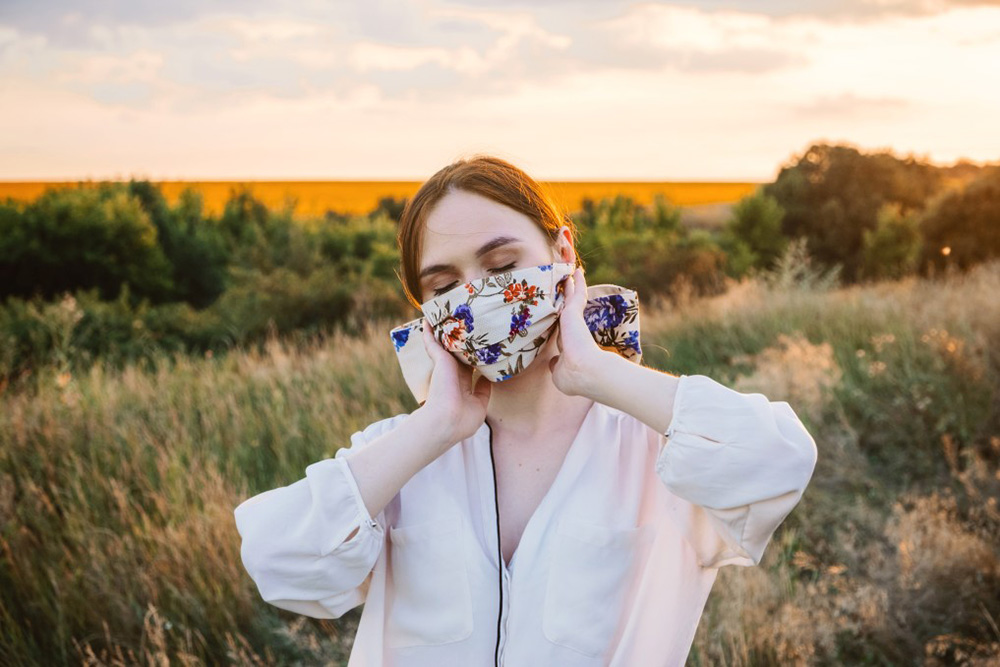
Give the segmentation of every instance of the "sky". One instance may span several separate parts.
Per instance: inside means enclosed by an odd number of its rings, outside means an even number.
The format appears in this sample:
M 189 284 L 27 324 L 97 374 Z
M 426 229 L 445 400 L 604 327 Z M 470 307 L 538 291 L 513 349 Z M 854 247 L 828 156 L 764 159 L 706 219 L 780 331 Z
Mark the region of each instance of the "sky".
M 1000 161 L 1000 0 L 710 0 L 679 2 L 624 2 L 616 0 L 344 0 L 175 0 L 168 2 L 97 0 L 1 0 L 0 5 L 0 180 L 67 180 L 139 177 L 157 180 L 302 179 L 423 180 L 454 160 L 485 152 L 510 160 L 540 180 L 767 181 L 816 141 L 836 142 L 949 164 L 959 159 Z

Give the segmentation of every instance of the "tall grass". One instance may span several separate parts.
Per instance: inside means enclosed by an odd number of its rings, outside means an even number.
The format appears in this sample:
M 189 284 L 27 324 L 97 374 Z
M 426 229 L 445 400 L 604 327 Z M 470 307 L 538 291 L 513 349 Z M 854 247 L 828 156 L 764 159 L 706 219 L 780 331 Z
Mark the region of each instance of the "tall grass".
M 159 362 L 155 373 L 132 365 L 119 374 L 94 365 L 86 376 L 55 375 L 36 393 L 3 396 L 0 421 L 0 663 L 77 664 L 84 656 L 111 663 L 115 656 L 142 656 L 157 636 L 164 655 L 214 661 L 244 653 L 263 657 L 338 656 L 344 652 L 335 623 L 299 625 L 262 605 L 240 562 L 232 514 L 235 503 L 251 494 L 296 480 L 310 462 L 333 455 L 354 431 L 383 416 L 410 410 L 402 381 L 395 381 L 394 355 L 370 341 L 384 337 L 374 333 L 360 340 L 339 336 L 290 350 L 274 339 L 262 354 L 251 352 L 212 359 L 177 357 Z M 315 645 L 290 635 L 291 628 L 316 640 Z
M 932 282 L 915 279 L 836 291 L 810 281 L 744 281 L 720 297 L 643 305 L 643 340 L 646 363 L 673 373 L 704 373 L 739 389 L 790 402 L 816 439 L 821 454 L 813 482 L 768 549 L 761 567 L 723 569 L 697 633 L 691 665 L 989 663 L 1000 651 L 1000 390 L 1000 263 L 991 263 L 963 276 Z M 0 395 L 0 664 L 345 664 L 360 609 L 336 621 L 316 621 L 274 609 L 262 601 L 240 562 L 232 508 L 249 495 L 299 479 L 310 462 L 333 455 L 353 432 L 380 418 L 414 409 L 386 335 L 392 322 L 375 322 L 363 337 L 321 336 L 293 346 L 273 338 L 262 351 L 235 351 L 223 357 L 167 357 L 117 371 L 97 364 L 80 376 L 53 367 L 35 391 Z
M 814 435 L 821 452 L 815 476 L 802 501 L 776 535 L 760 568 L 726 568 L 721 572 L 699 628 L 690 662 L 697 665 L 904 664 L 1000 664 L 1000 361 L 1000 262 L 935 283 L 916 279 L 826 292 L 790 289 L 776 294 L 750 281 L 719 298 L 658 316 L 656 323 L 674 366 L 686 372 L 706 371 L 742 391 L 761 391 L 774 400 L 788 400 Z

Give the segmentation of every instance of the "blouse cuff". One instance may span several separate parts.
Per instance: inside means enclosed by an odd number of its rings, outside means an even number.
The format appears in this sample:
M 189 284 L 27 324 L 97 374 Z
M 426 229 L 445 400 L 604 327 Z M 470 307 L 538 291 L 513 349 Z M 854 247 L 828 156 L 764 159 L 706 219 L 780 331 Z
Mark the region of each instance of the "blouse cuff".
M 704 375 L 681 376 L 674 400 L 673 415 L 665 435 L 667 439 L 657 459 L 656 469 L 667 486 L 679 496 L 706 508 L 730 509 L 804 489 L 812 473 L 816 457 L 815 443 L 786 402 L 770 402 L 763 394 L 737 392 Z
M 325 496 L 317 499 L 329 518 L 330 526 L 335 523 L 337 517 L 350 516 L 354 519 L 338 531 L 331 531 L 329 544 L 324 547 L 324 554 L 359 551 L 359 555 L 366 553 L 365 549 L 357 549 L 361 544 L 374 540 L 381 541 L 384 537 L 384 527 L 370 515 L 364 502 L 355 478 L 345 457 L 336 456 L 312 464 L 306 468 L 306 476 L 311 479 L 314 492 Z M 340 483 L 318 479 L 319 475 L 336 475 Z M 347 540 L 356 527 L 358 532 Z
M 696 550 L 706 566 L 734 563 L 748 565 L 758 563 L 772 534 L 799 500 L 812 474 L 816 459 L 815 443 L 787 402 L 773 402 L 761 393 L 740 393 L 704 375 L 681 375 L 674 399 L 673 414 L 656 461 L 656 473 L 673 494 L 697 506 L 699 519 L 688 530 Z M 711 532 L 716 533 L 714 546 Z

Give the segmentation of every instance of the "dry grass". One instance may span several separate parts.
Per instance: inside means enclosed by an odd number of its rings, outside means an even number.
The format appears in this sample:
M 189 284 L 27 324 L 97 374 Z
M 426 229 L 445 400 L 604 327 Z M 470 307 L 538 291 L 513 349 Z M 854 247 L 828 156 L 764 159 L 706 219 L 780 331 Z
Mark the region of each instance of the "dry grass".
M 817 473 L 801 503 L 777 533 L 760 567 L 723 569 L 696 636 L 691 665 L 889 664 L 998 664 L 1000 607 L 1000 298 L 1000 263 L 940 282 L 908 281 L 826 292 L 772 288 L 750 280 L 711 300 L 680 299 L 674 306 L 643 309 L 646 362 L 672 372 L 703 373 L 794 406 L 821 448 Z M 301 478 L 307 464 L 333 454 L 352 432 L 378 419 L 414 409 L 386 335 L 392 323 L 382 322 L 358 339 L 339 336 L 294 347 L 272 340 L 263 351 L 237 351 L 222 357 L 161 359 L 156 367 L 131 367 L 115 373 L 98 365 L 81 377 L 53 368 L 37 394 L 0 394 L 0 664 L 344 664 L 356 626 L 357 609 L 336 622 L 320 622 L 275 610 L 262 602 L 240 563 L 232 510 L 245 496 Z
M 821 450 L 816 475 L 802 502 L 776 536 L 760 568 L 726 568 L 721 572 L 699 629 L 690 663 L 715 665 L 910 664 L 1000 665 L 1000 429 L 1000 298 L 1000 263 L 943 282 L 905 281 L 835 291 L 821 297 L 807 292 L 772 293 L 757 283 L 747 283 L 710 302 L 697 302 L 659 316 L 656 325 L 666 339 L 690 317 L 709 317 L 718 322 L 737 322 L 742 332 L 766 325 L 749 313 L 765 312 L 764 318 L 784 320 L 791 334 L 777 333 L 772 344 L 755 354 L 725 354 L 736 372 L 735 389 L 763 392 L 773 400 L 788 400 L 807 423 Z M 878 430 L 908 423 L 922 413 L 941 428 L 897 446 L 895 456 L 872 456 L 875 444 L 892 440 Z M 871 432 L 857 415 L 856 403 L 897 406 L 900 415 L 882 415 Z M 939 402 L 934 386 L 954 387 L 950 403 Z M 980 417 L 963 425 L 958 404 Z M 836 336 L 844 319 L 856 329 L 851 336 Z
M 155 371 L 133 367 L 116 374 L 96 366 L 82 378 L 54 374 L 37 395 L 5 395 L 0 415 L 0 627 L 0 663 L 63 664 L 147 664 L 167 659 L 185 661 L 275 662 L 275 656 L 303 655 L 332 660 L 345 657 L 344 626 L 331 623 L 308 623 L 265 608 L 241 564 L 232 511 L 240 500 L 255 492 L 294 481 L 309 462 L 333 455 L 351 433 L 384 415 L 410 410 L 401 379 L 393 392 L 394 355 L 391 347 L 340 336 L 295 350 L 273 340 L 264 351 L 232 354 L 220 359 L 178 358 Z

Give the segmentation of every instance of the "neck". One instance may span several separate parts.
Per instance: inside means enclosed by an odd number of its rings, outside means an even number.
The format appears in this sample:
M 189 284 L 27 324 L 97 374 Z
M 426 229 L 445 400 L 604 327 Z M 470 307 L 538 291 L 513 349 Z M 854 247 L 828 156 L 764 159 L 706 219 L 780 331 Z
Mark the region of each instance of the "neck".
M 548 365 L 550 354 L 540 354 L 525 371 L 503 382 L 493 383 L 486 419 L 492 430 L 503 431 L 507 436 L 506 442 L 537 441 L 538 436 L 563 430 L 567 424 L 577 424 L 593 403 L 592 399 L 585 396 L 570 396 L 562 393 L 554 384 Z

